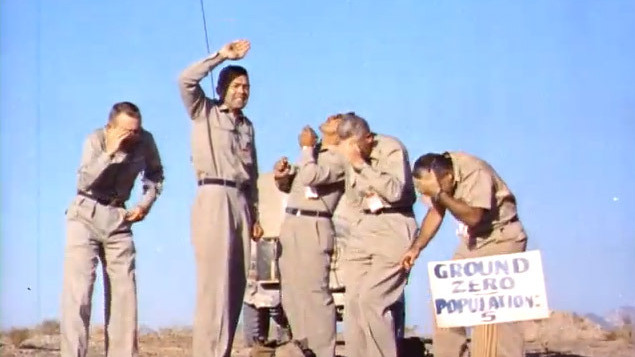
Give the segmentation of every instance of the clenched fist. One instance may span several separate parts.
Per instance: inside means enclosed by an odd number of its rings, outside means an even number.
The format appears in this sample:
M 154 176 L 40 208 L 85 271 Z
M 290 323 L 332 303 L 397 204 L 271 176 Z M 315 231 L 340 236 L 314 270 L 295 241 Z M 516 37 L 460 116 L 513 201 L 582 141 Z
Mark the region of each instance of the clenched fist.
M 299 143 L 300 147 L 312 147 L 316 145 L 317 141 L 317 135 L 315 131 L 309 126 L 305 126 L 301 132 L 299 136 Z
M 284 177 L 288 175 L 290 170 L 290 166 L 287 157 L 281 157 L 274 165 L 274 178 L 279 178 Z

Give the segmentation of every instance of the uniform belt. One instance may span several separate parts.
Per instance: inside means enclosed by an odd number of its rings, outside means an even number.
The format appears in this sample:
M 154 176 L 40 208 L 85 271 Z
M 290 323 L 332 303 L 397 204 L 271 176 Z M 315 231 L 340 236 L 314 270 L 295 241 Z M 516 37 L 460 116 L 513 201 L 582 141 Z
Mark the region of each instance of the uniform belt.
M 469 231 L 470 236 L 481 237 L 485 237 L 489 236 L 496 230 L 502 229 L 505 225 L 514 223 L 519 222 L 519 218 L 518 215 L 516 215 L 501 225 L 497 225 L 496 227 L 489 226 L 479 230 L 480 231 Z
M 84 191 L 78 190 L 77 193 L 80 196 L 82 196 L 93 200 L 103 205 L 123 208 L 124 206 L 124 201 L 120 199 L 116 198 L 106 198 L 100 197 L 90 193 Z
M 383 214 L 398 213 L 406 215 L 414 215 L 414 213 L 412 207 L 385 207 L 373 212 L 368 209 L 364 209 L 363 212 L 364 214 L 375 215 Z
M 286 208 L 285 210 L 288 214 L 300 216 L 300 215 L 305 216 L 316 217 L 327 218 L 331 218 L 332 214 L 323 211 L 305 210 L 293 208 Z
M 217 185 L 235 188 L 241 189 L 239 190 L 244 191 L 248 188 L 247 184 L 240 185 L 235 181 L 217 178 L 205 178 L 198 180 L 198 186 L 205 185 Z

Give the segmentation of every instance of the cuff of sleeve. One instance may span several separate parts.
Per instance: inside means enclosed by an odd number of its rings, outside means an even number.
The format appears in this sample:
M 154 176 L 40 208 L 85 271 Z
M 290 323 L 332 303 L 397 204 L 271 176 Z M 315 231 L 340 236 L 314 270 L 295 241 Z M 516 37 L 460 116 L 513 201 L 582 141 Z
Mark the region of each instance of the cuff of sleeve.
M 220 55 L 219 51 L 212 53 L 207 57 L 205 58 L 205 62 L 210 62 L 210 66 L 214 66 L 224 61 L 224 58 L 221 56 Z
M 141 207 L 143 209 L 147 212 L 151 209 L 157 197 L 156 193 L 157 192 L 152 189 L 147 192 L 137 204 L 137 206 Z
M 304 164 L 310 162 L 314 162 L 313 152 L 313 148 L 305 146 L 306 147 L 302 147 L 302 148 L 300 156 L 300 164 Z

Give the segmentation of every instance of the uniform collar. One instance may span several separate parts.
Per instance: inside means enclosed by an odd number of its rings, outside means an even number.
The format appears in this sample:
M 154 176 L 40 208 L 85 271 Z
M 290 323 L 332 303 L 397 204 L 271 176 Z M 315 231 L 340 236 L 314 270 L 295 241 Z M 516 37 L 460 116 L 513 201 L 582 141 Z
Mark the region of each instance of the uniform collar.
M 220 112 L 231 114 L 230 109 L 231 108 L 227 107 L 225 103 L 222 103 L 218 102 L 220 103 L 218 106 Z M 246 119 L 241 109 L 237 112 L 236 119 L 237 120 L 236 124 L 242 123 Z
M 378 148 L 380 140 L 379 136 L 375 133 L 372 133 L 373 139 L 373 147 L 369 156 L 369 159 L 375 160 L 379 160 L 379 152 L 380 150 Z
M 452 162 L 453 174 L 454 181 L 455 185 L 459 183 L 461 180 L 461 171 L 459 170 L 459 166 L 455 156 L 453 153 L 449 152 L 444 152 L 442 155 L 450 158 L 451 162 Z

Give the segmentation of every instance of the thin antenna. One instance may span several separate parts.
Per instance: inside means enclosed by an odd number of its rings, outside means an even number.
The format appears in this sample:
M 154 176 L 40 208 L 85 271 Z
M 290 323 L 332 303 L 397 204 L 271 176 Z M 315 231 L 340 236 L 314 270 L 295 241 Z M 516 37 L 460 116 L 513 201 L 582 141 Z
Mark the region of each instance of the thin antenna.
M 206 19 L 205 13 L 204 2 L 203 0 L 200 0 L 200 4 L 202 16 L 204 31 L 205 36 L 206 48 L 208 55 L 210 54 L 210 48 L 208 34 Z M 214 85 L 213 73 L 210 72 L 210 75 L 209 75 L 211 83 L 211 87 L 212 98 L 216 100 Z

